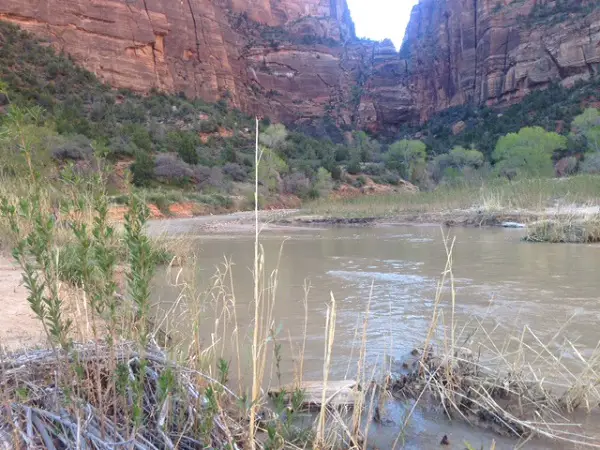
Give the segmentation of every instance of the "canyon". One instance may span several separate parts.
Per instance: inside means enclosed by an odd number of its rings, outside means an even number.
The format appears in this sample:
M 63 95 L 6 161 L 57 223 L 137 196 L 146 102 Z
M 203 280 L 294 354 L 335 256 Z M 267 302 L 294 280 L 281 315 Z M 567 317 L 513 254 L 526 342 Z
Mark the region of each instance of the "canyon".
M 0 0 L 0 19 L 11 22 L 49 42 L 112 86 L 147 93 L 155 89 L 213 101 L 226 97 L 231 105 L 250 113 L 297 125 L 308 125 L 325 120 L 341 128 L 393 132 L 403 124 L 426 121 L 432 114 L 450 107 L 467 104 L 499 106 L 517 102 L 531 91 L 559 82 L 569 87 L 600 72 L 600 3 L 594 0 L 423 0 L 413 9 L 402 48 L 398 52 L 390 41 L 375 42 L 357 38 L 346 0 L 86 0 Z

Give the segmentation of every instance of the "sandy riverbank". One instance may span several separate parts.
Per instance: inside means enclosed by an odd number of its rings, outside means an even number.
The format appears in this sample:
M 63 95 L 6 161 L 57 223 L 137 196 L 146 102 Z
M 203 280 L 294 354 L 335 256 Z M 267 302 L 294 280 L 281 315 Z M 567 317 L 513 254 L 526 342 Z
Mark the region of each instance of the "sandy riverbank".
M 4 347 L 9 350 L 26 348 L 38 344 L 43 339 L 43 331 L 40 323 L 33 313 L 27 300 L 27 292 L 22 283 L 21 270 L 15 265 L 10 257 L 0 255 L 0 346 Z

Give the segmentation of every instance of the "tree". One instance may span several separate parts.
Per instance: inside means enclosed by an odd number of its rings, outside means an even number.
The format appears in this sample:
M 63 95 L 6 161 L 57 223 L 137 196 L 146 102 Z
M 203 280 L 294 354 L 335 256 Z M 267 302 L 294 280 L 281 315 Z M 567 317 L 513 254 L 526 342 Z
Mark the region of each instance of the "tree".
M 144 126 L 137 124 L 129 124 L 124 129 L 125 133 L 129 135 L 132 142 L 140 149 L 148 152 L 152 151 L 152 140 L 149 132 Z
M 573 119 L 573 126 L 575 129 L 575 134 L 583 137 L 586 142 L 587 150 L 592 151 L 600 151 L 600 110 L 593 108 L 587 108 L 584 112 Z
M 552 176 L 554 171 L 552 161 L 554 152 L 565 149 L 567 145 L 567 138 L 554 132 L 548 132 L 540 127 L 527 127 L 522 129 L 517 133 L 510 133 L 500 138 L 493 153 L 493 157 L 496 162 L 495 168 L 498 173 L 511 178 L 517 176 Z
M 315 189 L 319 192 L 322 197 L 329 194 L 333 187 L 332 175 L 326 168 L 320 167 L 317 172 L 315 184 Z
M 446 178 L 450 178 L 454 179 L 458 177 L 463 177 L 466 171 L 476 170 L 483 166 L 484 162 L 484 154 L 475 149 L 466 149 L 460 146 L 455 146 L 449 153 L 436 156 L 431 163 L 431 173 L 434 181 L 439 182 Z
M 372 161 L 375 156 L 379 155 L 381 151 L 381 147 L 378 141 L 372 139 L 363 131 L 358 131 L 353 133 L 352 138 L 353 136 L 354 146 L 358 153 L 361 162 L 367 162 Z
M 262 185 L 266 186 L 269 191 L 276 191 L 279 187 L 279 183 L 281 179 L 281 174 L 288 171 L 288 167 L 284 160 L 278 156 L 276 152 L 267 147 L 261 147 L 260 152 L 260 158 L 258 168 L 258 180 Z
M 131 166 L 132 180 L 136 186 L 144 187 L 150 185 L 150 184 L 154 177 L 154 173 L 155 163 L 153 157 L 145 151 L 137 151 L 135 161 Z
M 387 168 L 398 173 L 404 178 L 413 182 L 420 178 L 420 172 L 424 170 L 426 157 L 426 145 L 422 142 L 418 140 L 400 140 L 391 145 L 385 157 L 385 163 Z
M 269 125 L 264 132 L 260 134 L 259 139 L 261 144 L 272 149 L 279 150 L 282 148 L 287 138 L 288 134 L 286 127 L 282 124 L 276 124 L 274 125 Z
M 361 165 L 361 159 L 359 151 L 357 149 L 353 149 L 350 156 L 350 160 L 346 167 L 346 170 L 349 174 L 354 175 L 359 174 L 362 168 Z
M 191 165 L 195 165 L 198 164 L 199 160 L 197 149 L 200 143 L 198 136 L 194 132 L 172 131 L 167 134 L 167 145 L 169 150 L 176 151 L 183 161 Z
M 466 149 L 460 146 L 455 146 L 449 153 L 452 165 L 458 169 L 462 170 L 467 167 L 475 168 L 475 169 L 479 168 L 483 165 L 484 161 L 484 155 L 479 151 L 475 149 Z

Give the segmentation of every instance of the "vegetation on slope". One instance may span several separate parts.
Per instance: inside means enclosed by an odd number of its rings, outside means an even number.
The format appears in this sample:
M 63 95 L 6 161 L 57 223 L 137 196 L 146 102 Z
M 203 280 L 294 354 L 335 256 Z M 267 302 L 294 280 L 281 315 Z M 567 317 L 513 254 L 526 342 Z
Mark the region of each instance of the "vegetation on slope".
M 65 55 L 57 55 L 51 47 L 43 45 L 14 26 L 0 22 L 0 102 L 4 114 L 0 115 L 0 168 L 5 176 L 21 175 L 34 169 L 50 179 L 60 178 L 65 170 L 75 170 L 79 175 L 95 173 L 100 160 L 115 165 L 108 189 L 115 203 L 122 202 L 128 172 L 137 190 L 144 193 L 162 212 L 169 214 L 171 204 L 179 201 L 204 204 L 208 209 L 250 208 L 253 204 L 254 120 L 230 106 L 226 97 L 214 104 L 156 92 L 143 96 L 103 85 L 90 73 L 78 67 Z M 332 189 L 351 184 L 355 192 L 362 192 L 370 182 L 397 186 L 405 179 L 428 191 L 442 185 L 467 183 L 476 185 L 491 178 L 504 177 L 510 179 L 535 176 L 571 175 L 578 172 L 593 174 L 600 171 L 600 148 L 597 144 L 598 110 L 583 108 L 595 102 L 600 79 L 593 79 L 569 89 L 557 86 L 532 93 L 521 102 L 502 112 L 487 108 L 459 107 L 442 112 L 420 127 L 406 127 L 394 141 L 379 141 L 359 130 L 347 134 L 344 143 L 337 140 L 342 134 L 337 128 L 327 138 L 322 132 L 318 138 L 265 121 L 260 124 L 262 153 L 259 184 L 261 204 L 282 195 L 310 199 L 327 196 Z M 464 122 L 463 130 L 452 129 L 460 121 Z
M 450 108 L 433 116 L 428 122 L 421 126 L 408 126 L 400 132 L 401 136 L 418 134 L 426 144 L 431 154 L 435 155 L 447 152 L 450 147 L 458 146 L 468 147 L 474 145 L 489 158 L 493 152 L 499 138 L 508 133 L 518 132 L 523 127 L 539 126 L 549 131 L 557 131 L 564 135 L 568 135 L 573 118 L 582 113 L 586 106 L 599 101 L 600 78 L 595 78 L 589 81 L 581 81 L 572 88 L 566 88 L 556 83 L 544 90 L 533 91 L 520 102 L 501 111 L 492 108 L 467 105 Z M 454 134 L 452 129 L 453 125 L 462 121 L 466 126 L 462 132 Z

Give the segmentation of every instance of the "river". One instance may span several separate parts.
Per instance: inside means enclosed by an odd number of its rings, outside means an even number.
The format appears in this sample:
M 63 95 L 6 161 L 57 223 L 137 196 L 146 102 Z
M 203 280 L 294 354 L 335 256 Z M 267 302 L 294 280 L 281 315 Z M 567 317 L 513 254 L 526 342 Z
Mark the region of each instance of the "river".
M 532 330 L 523 340 L 530 342 L 537 338 L 560 353 L 567 368 L 577 370 L 578 355 L 563 350 L 564 338 L 574 343 L 583 356 L 590 355 L 600 339 L 600 279 L 598 275 L 600 247 L 593 245 L 530 244 L 521 242 L 522 231 L 518 230 L 467 228 L 445 229 L 435 226 L 401 226 L 392 225 L 368 228 L 286 229 L 261 234 L 268 274 L 277 267 L 277 290 L 273 313 L 276 339 L 284 344 L 281 372 L 283 381 L 291 381 L 295 369 L 290 348 L 300 349 L 303 343 L 306 287 L 310 286 L 306 301 L 308 316 L 303 378 L 317 380 L 323 378 L 324 340 L 327 307 L 333 295 L 336 300 L 337 317 L 330 379 L 354 377 L 365 314 L 370 299 L 370 311 L 367 332 L 367 368 L 390 361 L 401 361 L 416 347 L 424 342 L 432 317 L 438 284 L 447 262 L 444 237 L 448 246 L 453 245 L 452 264 L 455 289 L 454 332 L 457 341 L 470 334 L 479 321 L 489 332 L 480 348 L 505 345 L 509 336 L 521 336 L 525 326 Z M 242 330 L 242 365 L 248 364 L 248 326 L 252 321 L 252 272 L 254 252 L 253 235 L 224 233 L 206 236 L 192 231 L 180 238 L 195 254 L 194 270 L 174 268 L 158 277 L 155 299 L 161 311 L 168 311 L 177 303 L 172 313 L 176 319 L 164 322 L 171 331 L 179 331 L 184 339 L 189 338 L 194 318 L 201 318 L 197 334 L 206 348 L 214 341 L 215 317 L 220 317 L 216 326 L 225 331 L 226 338 L 215 345 L 227 359 L 233 359 L 232 315 L 230 310 L 228 325 L 223 313 L 223 289 L 214 289 L 216 267 L 224 268 L 225 258 L 232 263 L 233 283 L 225 282 L 227 291 L 234 288 L 237 320 Z M 488 448 L 494 438 L 498 448 L 512 448 L 515 443 L 456 421 L 448 422 L 442 414 L 431 412 L 416 414 L 406 435 L 405 448 L 432 448 L 444 434 L 450 435 L 451 448 L 464 448 L 463 440 L 467 440 L 476 448 Z M 440 329 L 449 330 L 453 311 L 449 276 L 440 304 Z M 388 449 L 399 428 L 381 426 L 373 435 L 373 445 Z M 525 444 L 525 448 L 568 448 L 563 445 L 537 441 Z M 196 287 L 176 302 L 184 279 Z M 395 405 L 391 417 L 397 422 L 405 412 L 407 405 Z

